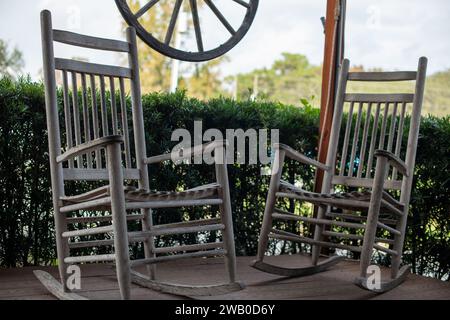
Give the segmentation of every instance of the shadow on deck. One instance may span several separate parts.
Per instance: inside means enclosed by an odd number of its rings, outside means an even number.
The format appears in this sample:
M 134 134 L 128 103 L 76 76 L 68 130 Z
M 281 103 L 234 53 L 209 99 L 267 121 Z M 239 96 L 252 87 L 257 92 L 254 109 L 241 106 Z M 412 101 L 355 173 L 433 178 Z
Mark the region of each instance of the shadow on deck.
M 248 267 L 253 257 L 238 257 L 238 279 L 247 285 L 244 290 L 224 295 L 211 297 L 203 297 L 203 299 L 245 300 L 286 299 L 336 299 L 340 300 L 353 299 L 428 299 L 432 300 L 443 299 L 450 299 L 450 283 L 411 274 L 403 284 L 387 293 L 378 295 L 361 289 L 353 284 L 353 280 L 358 274 L 359 263 L 352 261 L 344 261 L 325 272 L 300 278 L 284 278 L 267 274 Z M 226 281 L 226 276 L 222 259 L 209 258 L 211 259 L 197 259 L 159 264 L 157 271 L 158 279 L 170 282 L 178 282 L 188 284 L 213 284 L 220 281 Z M 34 276 L 32 270 L 37 269 L 47 271 L 57 278 L 58 271 L 56 267 L 27 267 L 16 269 L 0 269 L 0 299 L 54 299 Z M 119 293 L 114 271 L 110 265 L 104 264 L 82 265 L 82 289 L 79 294 L 90 299 L 119 299 Z M 183 297 L 161 293 L 132 285 L 132 299 L 183 299 Z M 297 256 L 287 256 L 267 257 L 268 261 L 281 266 L 288 267 L 308 265 L 309 257 Z

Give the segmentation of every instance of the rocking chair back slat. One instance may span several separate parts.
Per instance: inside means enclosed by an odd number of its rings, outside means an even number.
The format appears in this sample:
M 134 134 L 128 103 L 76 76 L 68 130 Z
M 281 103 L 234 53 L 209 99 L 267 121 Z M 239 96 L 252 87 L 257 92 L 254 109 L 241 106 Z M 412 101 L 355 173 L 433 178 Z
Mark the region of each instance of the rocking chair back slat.
M 353 72 L 348 75 L 348 80 L 353 81 L 370 81 L 374 82 L 387 81 L 411 81 L 416 80 L 417 72 L 413 71 L 398 71 L 394 72 Z
M 367 141 L 369 129 L 370 124 L 372 107 L 372 103 L 369 103 L 366 115 L 365 124 L 364 122 L 363 136 L 361 145 L 361 149 L 359 155 L 359 160 L 360 158 L 357 174 L 357 178 L 361 178 L 363 169 L 363 165 L 365 160 L 366 153 Z
M 81 144 L 82 142 L 81 137 L 80 116 L 78 100 L 77 74 L 75 72 L 71 72 L 72 88 L 72 96 L 73 118 L 74 122 L 75 142 L 75 146 Z M 76 159 L 77 164 L 77 168 L 82 168 L 83 166 L 83 157 L 79 155 Z
M 370 188 L 373 186 L 373 178 L 362 178 L 343 176 L 335 175 L 332 177 L 331 184 L 334 185 L 344 185 L 349 187 L 353 187 Z M 402 180 L 386 180 L 384 184 L 385 189 L 391 189 L 400 190 L 402 185 Z
M 124 79 L 119 77 L 120 106 L 121 108 L 121 121 L 122 129 L 124 137 L 125 145 L 124 144 L 125 150 L 125 160 L 126 168 L 131 168 L 131 161 L 130 146 L 129 135 L 128 122 L 127 111 L 125 87 Z
M 63 94 L 64 108 L 64 112 L 66 132 L 66 143 L 68 148 L 72 148 L 73 146 L 73 141 L 72 122 L 71 109 L 69 92 L 68 83 L 68 78 L 67 71 L 63 71 L 62 73 L 63 79 Z M 68 162 L 68 167 L 70 168 L 74 168 L 74 162 L 71 158 Z
M 131 70 L 128 68 L 113 66 L 91 63 L 81 61 L 59 58 L 55 58 L 55 65 L 56 69 L 62 70 L 66 70 L 74 72 L 83 73 L 91 73 L 97 75 L 121 77 L 131 78 Z
M 355 126 L 353 140 L 352 147 L 351 151 L 350 164 L 347 176 L 353 176 L 353 172 L 356 153 L 356 151 L 358 144 L 360 129 L 362 115 L 363 103 L 360 102 L 359 104 L 356 123 Z
M 401 102 L 412 103 L 414 98 L 414 94 L 376 94 L 354 93 L 345 94 L 344 102 L 365 102 L 367 103 L 372 102 L 374 103 L 379 102 L 390 103 Z
M 90 83 L 91 97 L 90 95 L 91 100 L 93 129 L 93 133 L 94 139 L 96 139 L 100 138 L 100 134 L 99 121 L 98 113 L 97 94 L 95 80 L 95 76 L 91 74 L 89 75 L 90 79 Z M 101 154 L 101 150 L 97 149 L 94 151 L 95 155 L 95 168 L 97 169 L 101 169 L 102 167 Z
M 115 40 L 106 39 L 83 35 L 67 31 L 59 30 L 54 29 L 53 32 L 53 41 L 76 46 L 93 49 L 102 50 L 122 52 L 129 52 L 129 45 L 127 42 Z
M 370 141 L 369 153 L 367 161 L 367 167 L 368 169 L 366 171 L 365 178 L 369 179 L 371 176 L 371 170 L 368 168 L 372 168 L 373 161 L 376 143 L 376 133 L 377 131 L 381 108 L 381 103 L 377 103 L 376 111 L 375 111 L 373 124 L 372 125 L 372 131 Z
M 351 121 L 348 121 L 346 127 L 344 139 L 342 151 L 342 155 L 340 167 L 340 174 L 341 176 L 345 174 L 345 167 L 347 156 L 348 147 L 349 143 L 351 126 Z M 353 115 L 354 103 L 352 102 L 349 109 L 348 116 L 349 118 L 353 117 Z
M 400 154 L 402 144 L 404 123 L 406 110 L 406 103 L 402 103 L 401 111 L 398 130 L 396 143 L 395 150 L 394 154 L 399 158 Z M 395 167 L 393 170 L 392 176 L 392 180 L 397 180 L 397 170 Z
M 391 152 L 393 147 L 394 135 L 396 134 L 395 130 L 397 121 L 397 115 L 398 103 L 395 103 L 394 105 L 392 114 L 391 119 L 389 134 L 387 148 L 387 150 Z
M 101 116 L 102 122 L 101 120 L 102 126 L 102 135 L 105 136 L 109 135 L 108 121 L 108 117 L 106 101 L 105 80 L 103 75 L 101 75 L 100 78 L 100 102 Z
M 113 77 L 109 77 L 110 89 L 110 98 L 112 117 L 112 129 L 113 135 L 117 135 L 118 133 L 118 126 L 117 111 L 116 100 L 115 91 L 116 93 L 114 79 Z
M 87 91 L 86 80 L 86 76 L 83 72 L 83 74 L 81 74 L 82 94 L 82 99 L 83 119 L 84 131 L 85 141 L 87 142 L 91 141 L 91 133 L 90 120 L 88 108 L 88 100 Z M 92 154 L 88 152 L 87 157 L 87 168 L 92 168 Z
M 388 118 L 389 111 L 390 105 L 389 103 L 385 103 L 384 113 L 383 114 L 380 133 L 379 134 L 379 141 L 378 148 L 380 149 L 384 149 L 386 134 L 386 130 Z
M 64 180 L 69 181 L 76 181 L 80 180 L 87 181 L 108 180 L 108 169 L 74 169 L 64 169 Z M 139 170 L 135 169 L 124 169 L 123 173 L 124 179 L 129 180 L 137 180 L 140 178 L 140 174 Z

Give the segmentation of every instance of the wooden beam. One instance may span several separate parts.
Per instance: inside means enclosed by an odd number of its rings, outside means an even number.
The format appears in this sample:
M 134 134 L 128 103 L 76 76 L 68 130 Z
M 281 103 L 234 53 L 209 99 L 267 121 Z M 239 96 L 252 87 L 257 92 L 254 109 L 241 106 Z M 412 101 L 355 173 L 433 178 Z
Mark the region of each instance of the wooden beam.
M 325 25 L 325 38 L 324 55 L 322 75 L 321 106 L 319 132 L 318 161 L 322 163 L 326 163 L 327 152 L 329 143 L 334 108 L 335 92 L 335 87 L 337 75 L 338 60 L 342 59 L 342 57 L 337 57 L 339 46 L 340 31 L 339 24 L 341 4 L 341 0 L 327 0 L 327 7 Z M 316 175 L 315 192 L 321 192 L 324 170 L 318 170 Z
M 327 0 L 326 17 L 324 25 L 325 29 L 325 35 L 324 54 L 322 74 L 321 105 L 319 132 L 319 138 L 318 155 L 317 160 L 322 163 L 326 163 L 334 110 L 336 87 L 338 73 L 337 71 L 338 65 L 344 57 L 343 43 L 341 43 L 343 39 L 343 32 L 345 24 L 345 11 L 342 16 L 342 4 L 347 0 Z M 314 191 L 320 193 L 322 189 L 322 184 L 324 176 L 324 171 L 319 168 L 316 172 Z M 318 207 L 314 206 L 314 216 L 317 216 L 318 211 Z M 329 250 L 323 247 L 322 254 L 328 254 Z M 325 236 L 324 241 L 328 240 Z

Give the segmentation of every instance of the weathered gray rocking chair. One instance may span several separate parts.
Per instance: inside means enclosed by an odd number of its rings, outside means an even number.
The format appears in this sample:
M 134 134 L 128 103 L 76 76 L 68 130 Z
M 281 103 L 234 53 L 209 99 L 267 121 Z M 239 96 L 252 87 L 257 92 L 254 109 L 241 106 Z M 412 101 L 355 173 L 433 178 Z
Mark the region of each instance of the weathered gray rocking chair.
M 271 179 L 260 237 L 257 258 L 253 265 L 257 269 L 270 273 L 286 276 L 303 276 L 320 272 L 341 261 L 344 257 L 334 256 L 319 263 L 320 247 L 329 247 L 361 253 L 360 266 L 360 276 L 354 281 L 360 286 L 376 292 L 382 292 L 392 289 L 404 280 L 409 270 L 409 266 L 400 267 L 411 191 L 426 73 L 427 58 L 420 58 L 418 72 L 349 72 L 349 61 L 345 60 L 341 68 L 337 98 L 326 165 L 313 160 L 282 144 L 278 145 L 275 154 Z M 285 268 L 269 264 L 263 261 L 269 238 L 310 244 L 312 248 L 312 265 L 301 268 Z M 281 180 L 282 169 L 285 157 L 325 170 L 322 193 L 309 192 Z M 347 82 L 352 81 L 378 82 L 383 81 L 409 81 L 416 80 L 415 94 L 373 94 L 347 93 Z M 373 249 L 392 255 L 391 280 L 382 283 L 376 288 L 367 285 L 369 267 Z M 287 212 L 276 208 L 277 200 L 287 198 L 311 203 L 319 208 L 317 218 L 303 216 Z M 315 225 L 314 239 L 273 228 L 273 220 L 301 222 Z M 342 146 L 338 147 L 344 108 L 348 105 L 348 119 Z M 403 131 L 406 119 L 405 115 L 410 104 L 412 104 L 408 139 L 406 145 L 403 140 Z M 343 229 L 364 230 L 363 234 L 343 232 Z M 398 200 L 389 194 L 387 190 L 393 190 L 400 196 Z M 349 188 L 358 189 L 351 192 L 338 192 Z M 399 158 L 405 154 L 405 162 Z M 374 157 L 378 158 L 374 167 Z M 400 172 L 402 179 L 397 178 Z
M 217 182 L 181 192 L 160 192 L 150 191 L 147 165 L 172 159 L 170 154 L 147 158 L 146 153 L 135 30 L 127 28 L 127 41 L 108 40 L 52 29 L 51 13 L 44 10 L 41 14 L 42 38 L 50 163 L 59 271 L 62 285 L 45 273 L 37 272 L 38 278 L 56 295 L 61 298 L 77 299 L 82 297 L 68 290 L 66 282 L 68 265 L 79 263 L 114 261 L 122 299 L 130 299 L 130 283 L 134 282 L 142 286 L 165 292 L 188 296 L 221 294 L 242 289 L 241 283 L 236 282 L 235 252 L 227 171 L 226 164 L 215 163 Z M 155 263 L 193 257 L 207 257 L 224 255 L 229 276 L 229 283 L 209 286 L 189 286 L 155 282 Z M 108 66 L 54 57 L 53 42 L 101 50 L 128 53 L 129 67 Z M 219 206 L 220 218 L 161 225 L 152 225 L 151 209 L 209 205 Z M 154 241 L 155 236 L 202 232 L 221 230 L 223 242 L 208 243 L 155 248 Z M 108 185 L 77 196 L 65 196 L 64 183 L 69 180 L 86 181 L 109 181 Z M 204 152 L 216 153 L 224 156 L 224 142 L 219 141 L 184 151 L 179 159 L 186 159 Z M 134 148 L 130 143 L 124 83 L 129 80 L 131 89 Z M 113 254 L 78 256 L 70 255 L 72 249 L 111 246 L 115 249 Z M 60 117 L 58 110 L 56 71 L 60 69 L 64 104 L 63 125 L 60 132 Z M 144 242 L 145 259 L 129 261 L 129 243 Z M 109 211 L 111 215 L 74 217 L 73 213 L 82 211 Z M 142 232 L 127 232 L 127 222 L 132 220 L 142 221 Z M 81 241 L 82 237 L 109 233 L 113 239 Z M 149 277 L 130 269 L 140 265 L 148 265 Z M 70 224 L 85 224 L 83 230 L 67 231 Z M 137 187 L 124 187 L 124 180 L 137 183 Z M 107 103 L 105 81 L 109 83 L 110 99 Z M 119 83 L 120 101 L 116 101 L 115 88 Z M 106 221 L 112 224 L 99 227 L 88 227 Z M 127 210 L 141 210 L 139 214 L 127 214 Z M 66 143 L 62 154 L 61 137 L 65 137 Z M 69 95 L 69 77 L 72 85 L 72 96 Z M 97 104 L 97 87 L 100 93 L 100 105 Z M 78 86 L 81 86 L 81 100 L 78 95 Z M 131 155 L 133 148 L 136 161 Z M 172 255 L 164 255 L 177 252 L 183 253 Z

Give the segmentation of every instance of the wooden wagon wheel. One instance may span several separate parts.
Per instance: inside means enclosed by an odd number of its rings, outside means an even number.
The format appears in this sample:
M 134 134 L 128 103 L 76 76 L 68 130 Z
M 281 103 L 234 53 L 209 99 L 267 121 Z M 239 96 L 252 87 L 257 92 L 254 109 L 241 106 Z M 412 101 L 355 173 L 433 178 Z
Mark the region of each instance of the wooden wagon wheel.
M 203 40 L 197 4 L 197 0 L 189 0 L 194 27 L 198 52 L 191 52 L 185 51 L 175 48 L 170 45 L 183 0 L 175 0 L 175 6 L 167 30 L 164 41 L 160 41 L 152 35 L 151 30 L 146 30 L 138 20 L 147 12 L 151 14 L 151 8 L 157 4 L 160 0 L 150 0 L 142 7 L 137 12 L 133 13 L 128 5 L 126 0 L 115 0 L 119 10 L 127 23 L 131 26 L 135 27 L 137 33 L 140 38 L 151 47 L 162 54 L 173 58 L 186 61 L 197 62 L 210 60 L 218 57 L 224 54 L 233 48 L 245 35 L 249 29 L 254 19 L 258 6 L 259 0 L 228 0 L 246 11 L 245 17 L 240 27 L 236 31 L 231 25 L 217 7 L 212 0 L 203 0 L 206 5 L 229 32 L 231 36 L 227 41 L 212 49 L 204 50 Z

